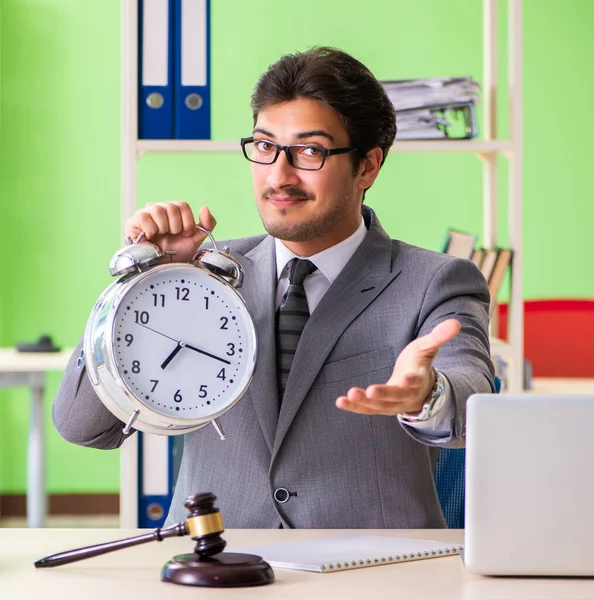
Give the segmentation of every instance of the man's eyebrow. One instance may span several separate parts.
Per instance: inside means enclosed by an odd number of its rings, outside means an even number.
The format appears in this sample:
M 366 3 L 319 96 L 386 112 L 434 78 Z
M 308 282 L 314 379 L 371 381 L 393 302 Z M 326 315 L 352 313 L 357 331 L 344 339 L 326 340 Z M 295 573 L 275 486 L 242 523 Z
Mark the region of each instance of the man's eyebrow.
M 319 136 L 327 138 L 329 141 L 334 142 L 333 136 L 328 132 L 324 130 L 312 130 L 301 132 L 296 135 L 297 139 L 304 139 L 312 137 Z
M 311 137 L 319 136 L 327 138 L 329 141 L 334 142 L 333 136 L 328 132 L 324 130 L 309 130 L 296 134 L 296 139 L 301 140 L 307 139 Z M 271 132 L 267 130 L 260 128 L 254 128 L 253 134 L 259 133 L 265 136 L 270 138 L 275 139 L 275 135 Z
M 254 128 L 253 133 L 260 133 L 266 136 L 271 138 L 275 138 L 274 134 L 273 133 L 261 128 Z

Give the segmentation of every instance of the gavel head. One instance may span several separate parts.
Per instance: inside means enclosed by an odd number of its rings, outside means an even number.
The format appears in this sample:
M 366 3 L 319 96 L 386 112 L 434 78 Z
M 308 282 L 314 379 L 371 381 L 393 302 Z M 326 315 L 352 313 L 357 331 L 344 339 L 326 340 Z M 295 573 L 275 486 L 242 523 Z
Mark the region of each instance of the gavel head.
M 219 509 L 214 506 L 216 496 L 211 493 L 202 493 L 188 496 L 184 504 L 189 513 L 185 523 L 187 531 L 191 538 L 197 542 L 194 551 L 201 558 L 205 558 L 221 552 L 225 549 L 226 543 L 220 536 L 224 529 L 223 519 Z

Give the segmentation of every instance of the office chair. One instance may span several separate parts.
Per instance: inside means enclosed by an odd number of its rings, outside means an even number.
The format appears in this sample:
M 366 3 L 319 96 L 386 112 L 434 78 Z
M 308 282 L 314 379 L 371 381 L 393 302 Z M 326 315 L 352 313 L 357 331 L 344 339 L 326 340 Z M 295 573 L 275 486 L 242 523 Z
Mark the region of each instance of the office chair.
M 464 501 L 465 491 L 465 448 L 443 448 L 441 452 L 435 470 L 434 477 L 438 495 L 448 528 L 464 529 L 464 517 L 465 505 Z M 495 375 L 494 385 L 496 394 L 501 390 L 501 380 Z

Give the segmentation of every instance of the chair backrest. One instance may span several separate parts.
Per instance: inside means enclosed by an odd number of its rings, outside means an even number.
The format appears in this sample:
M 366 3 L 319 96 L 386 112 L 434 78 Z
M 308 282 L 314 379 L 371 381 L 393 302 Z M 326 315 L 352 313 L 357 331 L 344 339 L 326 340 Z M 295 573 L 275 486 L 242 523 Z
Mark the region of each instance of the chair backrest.
M 441 452 L 435 470 L 434 477 L 438 495 L 448 528 L 463 529 L 464 525 L 465 503 L 465 448 L 443 448 Z M 501 380 L 496 376 L 494 382 L 495 392 L 499 393 L 501 386 Z
M 533 376 L 538 377 L 594 377 L 594 363 L 591 356 L 591 347 L 594 334 L 594 300 L 580 299 L 558 299 L 524 300 L 524 357 L 532 363 Z M 499 316 L 498 323 L 500 339 L 506 337 L 509 308 L 507 304 L 498 304 Z

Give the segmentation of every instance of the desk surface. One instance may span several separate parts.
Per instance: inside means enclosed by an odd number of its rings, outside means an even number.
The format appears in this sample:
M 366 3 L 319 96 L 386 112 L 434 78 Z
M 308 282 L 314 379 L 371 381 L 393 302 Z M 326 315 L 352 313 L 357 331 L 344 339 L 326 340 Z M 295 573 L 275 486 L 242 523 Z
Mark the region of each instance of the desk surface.
M 57 371 L 64 370 L 73 351 L 73 348 L 65 349 L 58 352 L 19 352 L 13 348 L 0 348 L 0 372 L 34 372 Z
M 402 599 L 412 598 L 438 600 L 553 599 L 594 599 L 594 579 L 532 578 L 488 578 L 467 573 L 459 556 L 448 557 L 324 574 L 275 569 L 276 581 L 272 585 L 238 589 L 197 589 L 160 582 L 160 569 L 174 555 L 192 552 L 194 542 L 188 537 L 152 542 L 68 565 L 47 569 L 34 569 L 34 560 L 54 553 L 143 533 L 148 530 L 92 529 L 2 529 L 0 533 L 0 587 L 3 597 L 12 598 L 42 597 L 46 600 L 63 600 L 67 598 L 114 600 L 125 598 L 140 598 L 144 600 L 185 598 L 252 599 L 281 598 L 285 600 L 325 600 L 372 597 L 382 595 Z M 229 530 L 224 533 L 228 551 L 237 551 L 248 545 L 355 533 L 351 530 Z M 459 530 L 367 530 L 364 534 L 424 538 L 459 543 L 463 542 L 463 532 Z

